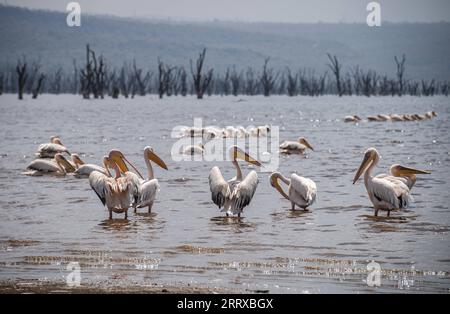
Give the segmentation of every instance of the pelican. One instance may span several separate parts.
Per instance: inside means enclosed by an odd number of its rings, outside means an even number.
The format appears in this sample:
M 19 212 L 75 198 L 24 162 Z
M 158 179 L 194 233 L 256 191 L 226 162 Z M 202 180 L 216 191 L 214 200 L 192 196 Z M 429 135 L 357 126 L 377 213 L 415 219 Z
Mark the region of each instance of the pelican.
M 379 121 L 390 121 L 391 119 L 392 118 L 388 115 L 383 114 L 380 114 L 376 116 L 379 118 Z
M 50 139 L 50 143 L 41 144 L 38 148 L 38 152 L 36 154 L 37 157 L 42 158 L 52 158 L 54 157 L 56 153 L 66 153 L 70 155 L 69 151 L 67 149 L 61 142 L 60 138 L 53 135 Z
M 390 114 L 390 119 L 395 122 L 404 121 L 403 117 L 401 115 L 395 114 Z
M 291 154 L 296 153 L 301 154 L 305 153 L 306 149 L 308 148 L 314 151 L 314 149 L 304 137 L 300 137 L 297 142 L 295 141 L 285 141 L 278 147 L 281 149 L 281 153 Z
M 226 212 L 227 216 L 232 215 L 236 215 L 240 216 L 244 208 L 249 205 L 256 190 L 259 181 L 257 173 L 253 169 L 244 179 L 237 160 L 240 159 L 257 166 L 261 166 L 260 162 L 253 158 L 236 146 L 232 146 L 230 149 L 230 154 L 232 163 L 236 168 L 237 173 L 235 177 L 228 181 L 224 179 L 219 168 L 216 166 L 212 168 L 209 177 L 210 190 L 212 194 L 212 200 L 219 208 L 222 212 Z
M 106 174 L 96 171 L 91 172 L 89 176 L 89 182 L 91 187 L 104 205 L 108 208 L 109 214 L 109 219 L 112 219 L 112 213 L 125 213 L 125 219 L 127 219 L 128 210 L 133 201 L 134 195 L 133 189 L 135 187 L 128 177 L 122 177 L 120 168 L 112 159 L 106 156 L 103 159 L 104 166 L 108 173 Z M 110 176 L 109 167 L 115 171 L 115 177 Z
M 390 167 L 390 175 L 386 174 L 381 174 L 376 177 L 391 179 L 392 177 L 396 177 L 395 178 L 394 180 L 398 180 L 402 181 L 411 191 L 412 188 L 415 184 L 417 178 L 416 175 L 419 174 L 431 174 L 431 172 L 427 171 L 420 170 L 403 166 L 398 164 L 395 164 Z
M 389 216 L 391 210 L 396 210 L 408 207 L 411 200 L 410 191 L 409 187 L 399 178 L 396 178 L 392 176 L 382 175 L 372 177 L 371 172 L 378 163 L 380 158 L 376 148 L 368 148 L 366 151 L 362 162 L 353 180 L 354 185 L 364 172 L 364 181 L 366 189 L 370 199 L 374 206 L 374 215 L 377 216 L 379 210 L 383 210 L 387 211 L 387 216 Z
M 48 174 L 64 175 L 67 173 L 74 172 L 75 168 L 66 160 L 62 154 L 56 153 L 53 159 L 36 159 L 31 162 L 27 167 L 28 172 L 25 172 L 25 174 L 33 176 Z
M 344 122 L 358 122 L 362 120 L 359 116 L 355 115 L 351 115 L 353 116 L 347 116 L 344 118 Z
M 315 182 L 310 179 L 302 177 L 294 173 L 291 175 L 290 179 L 285 177 L 279 172 L 275 172 L 270 175 L 269 179 L 271 186 L 275 188 L 281 195 L 291 202 L 292 210 L 295 210 L 296 205 L 304 210 L 308 207 L 312 205 L 316 199 L 317 192 L 317 188 Z M 279 180 L 283 181 L 288 187 L 288 195 L 284 192 L 279 183 Z
M 367 117 L 367 120 L 371 122 L 377 122 L 381 121 L 379 117 L 377 116 L 371 116 Z
M 412 121 L 414 120 L 412 116 L 413 115 L 405 114 L 402 116 L 404 121 Z
M 429 112 L 425 113 L 426 118 L 431 119 L 432 119 L 432 118 L 437 116 L 436 112 L 432 111 L 427 111 Z
M 88 177 L 89 177 L 90 173 L 94 171 L 97 171 L 106 175 L 108 171 L 104 168 L 100 166 L 93 164 L 87 164 L 82 160 L 81 159 L 78 154 L 72 154 L 71 157 L 72 157 L 72 161 L 75 165 L 76 170 L 74 172 L 74 176 L 79 178 Z
M 204 145 L 201 143 L 200 143 L 196 145 L 192 145 L 186 146 L 183 150 L 183 154 L 188 155 L 203 155 L 204 153 Z
M 423 115 L 415 114 L 412 115 L 413 119 L 413 120 L 417 121 L 421 121 L 426 119 L 427 118 Z

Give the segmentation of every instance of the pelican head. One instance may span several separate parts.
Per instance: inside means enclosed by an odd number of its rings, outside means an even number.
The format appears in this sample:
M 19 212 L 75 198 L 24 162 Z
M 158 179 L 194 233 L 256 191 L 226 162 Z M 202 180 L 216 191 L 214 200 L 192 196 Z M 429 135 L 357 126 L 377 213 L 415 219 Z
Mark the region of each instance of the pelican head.
M 357 115 L 355 115 L 353 116 L 355 120 L 359 121 L 363 120 Z
M 273 187 L 284 197 L 288 199 L 289 199 L 289 197 L 283 190 L 280 185 L 279 180 L 281 176 L 282 176 L 280 172 L 273 172 L 269 177 L 269 181 L 272 187 Z
M 61 153 L 56 153 L 58 154 L 55 154 L 54 158 L 56 162 L 64 172 L 74 172 L 75 170 L 75 169 L 67 160 Z
M 140 173 L 132 163 L 128 161 L 124 155 L 120 150 L 116 149 L 112 149 L 109 153 L 109 159 L 117 165 L 122 173 L 129 171 L 129 170 L 126 164 L 130 165 L 139 176 L 143 179 L 142 175 Z
M 366 150 L 363 160 L 354 178 L 353 183 L 354 185 L 360 177 L 367 169 L 372 163 L 377 162 L 378 162 L 379 158 L 379 154 L 375 148 L 370 148 Z
M 57 136 L 52 136 L 50 139 L 51 143 L 56 144 L 63 146 L 64 146 L 61 141 L 59 137 Z
M 81 159 L 78 154 L 74 153 L 72 155 L 71 153 L 71 158 L 74 164 L 77 166 L 83 165 L 84 163 Z
M 390 171 L 392 175 L 397 177 L 408 176 L 419 174 L 431 174 L 431 172 L 427 171 L 420 170 L 403 166 L 398 164 L 395 164 L 390 167 Z
M 250 156 L 248 154 L 238 147 L 234 145 L 230 148 L 230 152 L 231 160 L 233 161 L 237 161 L 235 160 L 240 159 L 249 163 L 260 167 L 261 165 L 261 163 L 257 160 Z
M 306 139 L 307 138 L 302 137 L 301 136 L 298 140 L 299 143 L 305 146 L 313 151 L 314 151 L 313 147 L 310 144 Z
M 147 159 L 156 163 L 157 165 L 166 170 L 168 170 L 167 166 L 166 165 L 162 159 L 154 153 L 153 147 L 147 146 L 144 150 L 144 154 Z

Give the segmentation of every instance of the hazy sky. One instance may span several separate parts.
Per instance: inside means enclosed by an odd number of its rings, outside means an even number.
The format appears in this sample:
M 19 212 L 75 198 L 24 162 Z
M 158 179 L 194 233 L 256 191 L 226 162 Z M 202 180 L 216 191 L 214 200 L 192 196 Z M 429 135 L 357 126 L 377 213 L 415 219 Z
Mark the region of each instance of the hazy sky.
M 150 17 L 179 19 L 210 20 L 216 19 L 225 20 L 253 21 L 288 22 L 366 22 L 366 5 L 372 0 L 79 0 L 82 12 L 97 13 L 124 16 Z M 402 22 L 427 22 L 450 21 L 450 0 L 377 0 L 381 5 L 381 21 Z M 0 3 L 4 3 L 32 8 L 47 9 L 64 11 L 69 0 L 0 0 Z

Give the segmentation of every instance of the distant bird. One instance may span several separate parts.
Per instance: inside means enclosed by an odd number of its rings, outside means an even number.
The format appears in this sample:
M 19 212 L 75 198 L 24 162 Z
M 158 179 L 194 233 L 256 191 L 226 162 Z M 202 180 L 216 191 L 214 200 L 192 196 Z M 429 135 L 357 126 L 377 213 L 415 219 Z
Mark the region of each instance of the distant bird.
M 391 119 L 392 118 L 388 115 L 383 114 L 380 114 L 376 116 L 379 118 L 379 121 L 390 121 Z
M 270 184 L 284 197 L 291 202 L 292 210 L 295 210 L 296 205 L 301 208 L 305 210 L 315 202 L 317 193 L 317 188 L 315 182 L 310 179 L 302 177 L 294 173 L 291 175 L 290 179 L 285 177 L 279 172 L 273 172 L 269 177 Z M 279 179 L 288 186 L 288 193 L 286 194 L 281 187 L 279 183 Z
M 60 138 L 53 135 L 50 139 L 50 143 L 47 143 L 39 145 L 36 155 L 39 158 L 52 158 L 54 157 L 56 153 L 67 153 L 69 156 L 70 154 L 68 150 L 61 142 Z
M 404 121 L 414 121 L 414 120 L 412 116 L 413 115 L 407 114 L 405 114 L 402 116 Z
M 285 141 L 278 147 L 281 149 L 280 153 L 291 154 L 304 154 L 307 148 L 312 149 L 310 150 L 314 151 L 314 149 L 304 137 L 300 137 L 297 141 Z
M 374 206 L 374 215 L 377 216 L 379 210 L 386 210 L 389 217 L 391 211 L 401 209 L 408 207 L 411 200 L 410 189 L 406 183 L 400 178 L 383 174 L 373 177 L 371 173 L 373 169 L 378 163 L 380 158 L 376 148 L 369 148 L 366 151 L 362 162 L 354 177 L 353 184 L 355 184 L 361 175 L 364 173 L 364 183 L 369 196 L 369 198 Z
M 28 165 L 26 169 L 28 170 L 25 174 L 33 176 L 48 174 L 64 175 L 67 173 L 75 172 L 75 168 L 66 160 L 62 154 L 56 153 L 53 159 L 35 159 Z
M 429 112 L 425 113 L 425 115 L 428 119 L 432 119 L 432 118 L 437 116 L 436 112 L 432 111 L 427 111 Z
M 404 121 L 403 117 L 401 115 L 395 114 L 391 114 L 390 117 L 391 121 L 397 122 Z
M 209 180 L 210 190 L 212 194 L 212 200 L 219 208 L 222 212 L 226 212 L 227 216 L 237 214 L 239 218 L 243 210 L 251 201 L 258 185 L 258 174 L 253 169 L 244 179 L 237 160 L 240 159 L 259 167 L 262 165 L 256 160 L 235 145 L 230 148 L 230 154 L 232 163 L 236 168 L 236 176 L 227 182 L 223 177 L 220 170 L 217 166 L 213 167 L 209 176 Z
M 188 155 L 203 155 L 204 153 L 204 145 L 201 143 L 200 143 L 196 145 L 192 145 L 186 146 L 183 150 L 183 154 Z
M 344 122 L 358 122 L 362 120 L 359 116 L 355 115 L 351 116 L 347 116 L 344 118 Z

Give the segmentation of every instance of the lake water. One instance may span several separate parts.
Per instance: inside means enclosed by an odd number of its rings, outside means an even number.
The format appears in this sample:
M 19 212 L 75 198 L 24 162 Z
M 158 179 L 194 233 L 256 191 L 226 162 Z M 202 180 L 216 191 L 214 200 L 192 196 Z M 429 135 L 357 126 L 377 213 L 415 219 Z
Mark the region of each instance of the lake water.
M 16 101 L 16 95 L 2 95 L 0 101 L 0 281 L 37 280 L 65 283 L 67 262 L 79 262 L 83 284 L 106 286 L 150 285 L 155 284 L 221 288 L 236 292 L 313 293 L 429 292 L 448 293 L 450 288 L 450 218 L 449 205 L 450 147 L 450 98 L 366 97 L 213 97 L 198 101 L 193 98 L 172 97 L 160 100 L 153 96 L 133 99 L 82 100 L 78 95 L 41 95 L 38 100 Z M 206 125 L 279 125 L 281 141 L 305 136 L 316 150 L 304 156 L 281 156 L 279 170 L 286 175 L 294 171 L 315 181 L 318 188 L 318 199 L 309 212 L 291 212 L 289 204 L 268 184 L 268 173 L 259 173 L 260 182 L 254 197 L 241 219 L 223 217 L 211 200 L 208 179 L 209 170 L 217 163 L 227 179 L 235 175 L 235 168 L 227 162 L 176 162 L 171 159 L 170 148 L 176 140 L 169 136 L 175 125 L 191 125 L 196 117 L 203 118 Z M 37 146 L 57 134 L 70 151 L 79 153 L 86 162 L 99 164 L 101 157 L 113 148 L 119 148 L 145 173 L 142 154 L 144 146 L 151 145 L 169 167 L 169 172 L 155 167 L 161 188 L 151 214 L 130 212 L 127 222 L 119 215 L 109 222 L 107 212 L 91 189 L 87 180 L 71 177 L 31 177 L 20 174 L 34 158 Z M 431 175 L 420 176 L 413 190 L 414 201 L 409 209 L 375 218 L 362 181 L 352 186 L 352 180 L 366 148 L 376 146 L 382 157 L 376 172 L 386 172 L 394 162 L 432 171 Z M 345 115 L 354 114 L 364 117 L 383 113 L 423 113 L 435 110 L 439 116 L 431 120 L 416 122 L 363 122 L 356 125 L 342 122 Z M 369 287 L 365 281 L 368 275 L 367 264 L 373 260 L 381 266 L 381 287 Z M 243 165 L 244 176 L 252 168 Z

